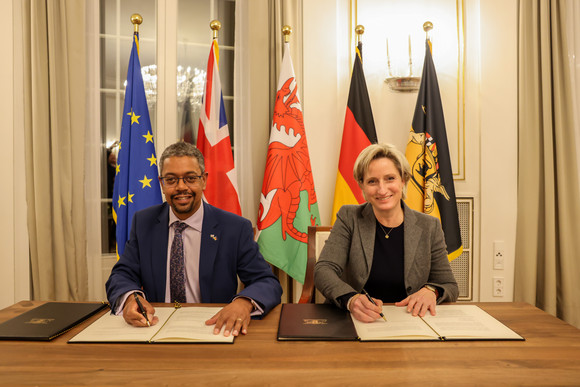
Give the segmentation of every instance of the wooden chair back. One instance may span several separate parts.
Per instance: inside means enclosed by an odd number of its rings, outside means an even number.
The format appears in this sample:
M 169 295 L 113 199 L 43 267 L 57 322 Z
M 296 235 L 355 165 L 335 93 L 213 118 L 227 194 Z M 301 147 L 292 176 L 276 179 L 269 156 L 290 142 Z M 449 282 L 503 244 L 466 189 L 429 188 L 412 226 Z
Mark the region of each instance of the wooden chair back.
M 299 301 L 299 303 L 323 303 L 325 299 L 320 292 L 316 291 L 314 284 L 314 267 L 317 261 L 321 251 L 326 241 L 330 234 L 331 226 L 309 226 L 308 229 L 307 256 L 307 268 L 304 283 Z

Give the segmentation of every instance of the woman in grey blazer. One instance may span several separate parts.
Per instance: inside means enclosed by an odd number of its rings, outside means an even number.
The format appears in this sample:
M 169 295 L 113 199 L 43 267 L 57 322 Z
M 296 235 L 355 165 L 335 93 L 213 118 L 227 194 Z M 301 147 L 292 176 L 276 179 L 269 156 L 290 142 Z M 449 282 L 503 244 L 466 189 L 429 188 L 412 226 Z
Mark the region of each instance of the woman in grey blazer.
M 316 265 L 314 273 L 315 286 L 327 299 L 338 306 L 349 310 L 359 321 L 370 322 L 379 318 L 383 301 L 404 307 L 414 315 L 424 316 L 428 310 L 435 315 L 435 305 L 445 301 L 454 302 L 458 295 L 458 287 L 449 264 L 443 232 L 439 220 L 435 217 L 412 210 L 404 202 L 407 184 L 411 175 L 410 167 L 404 155 L 390 144 L 372 144 L 363 150 L 356 160 L 353 174 L 367 202 L 361 205 L 345 205 L 337 212 L 337 218 Z M 363 288 L 374 297 L 374 304 L 361 294 Z

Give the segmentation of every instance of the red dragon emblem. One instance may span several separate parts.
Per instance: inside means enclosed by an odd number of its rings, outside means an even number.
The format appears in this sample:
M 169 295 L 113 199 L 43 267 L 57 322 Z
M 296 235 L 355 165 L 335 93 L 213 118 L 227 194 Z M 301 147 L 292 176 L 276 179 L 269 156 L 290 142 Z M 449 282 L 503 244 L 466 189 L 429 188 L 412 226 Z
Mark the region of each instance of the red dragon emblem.
M 257 226 L 259 230 L 266 229 L 281 218 L 282 232 L 282 237 L 285 241 L 287 234 L 298 241 L 307 243 L 307 233 L 297 230 L 294 225 L 294 220 L 300 204 L 300 192 L 306 190 L 308 194 L 308 208 L 310 212 L 311 205 L 317 202 L 314 186 L 300 102 L 296 94 L 296 85 L 294 77 L 290 77 L 284 84 L 277 93 L 275 103 L 273 119 L 259 210 Z M 315 225 L 316 219 L 311 216 L 311 225 Z

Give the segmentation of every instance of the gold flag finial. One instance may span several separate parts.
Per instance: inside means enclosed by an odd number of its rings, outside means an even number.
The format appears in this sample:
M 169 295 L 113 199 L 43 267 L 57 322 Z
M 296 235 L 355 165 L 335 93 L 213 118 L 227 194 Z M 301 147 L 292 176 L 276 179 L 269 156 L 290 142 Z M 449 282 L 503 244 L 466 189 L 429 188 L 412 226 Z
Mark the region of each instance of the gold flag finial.
M 143 21 L 143 19 L 141 15 L 136 13 L 134 14 L 132 14 L 130 19 L 132 24 L 134 25 L 134 31 L 138 33 L 139 31 L 139 26 Z
M 212 20 L 210 23 L 210 28 L 213 32 L 213 39 L 217 39 L 218 35 L 218 32 L 221 28 L 221 22 L 218 20 Z
M 433 25 L 432 22 L 428 21 L 427 21 L 423 24 L 423 28 L 426 33 L 426 39 L 429 39 L 429 31 L 433 29 Z
M 292 28 L 288 25 L 284 25 L 282 28 L 282 33 L 284 36 L 284 43 L 288 43 L 292 32 Z
M 362 35 L 365 31 L 365 29 L 363 25 L 358 25 L 355 27 L 356 39 L 356 46 L 361 41 Z

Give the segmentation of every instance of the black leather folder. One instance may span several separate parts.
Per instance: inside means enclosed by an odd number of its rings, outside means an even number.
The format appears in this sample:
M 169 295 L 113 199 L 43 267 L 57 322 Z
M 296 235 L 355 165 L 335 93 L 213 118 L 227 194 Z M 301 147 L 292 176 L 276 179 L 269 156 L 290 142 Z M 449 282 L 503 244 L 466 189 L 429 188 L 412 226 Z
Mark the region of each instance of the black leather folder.
M 101 303 L 78 303 L 56 302 L 48 302 L 0 324 L 0 340 L 17 340 L 40 341 L 49 341 L 58 336 L 64 333 L 107 306 L 107 304 Z
M 283 304 L 281 312 L 278 330 L 278 340 L 282 341 L 287 340 L 306 341 L 333 341 L 337 340 L 348 341 L 355 341 L 358 337 L 349 312 L 330 304 Z

